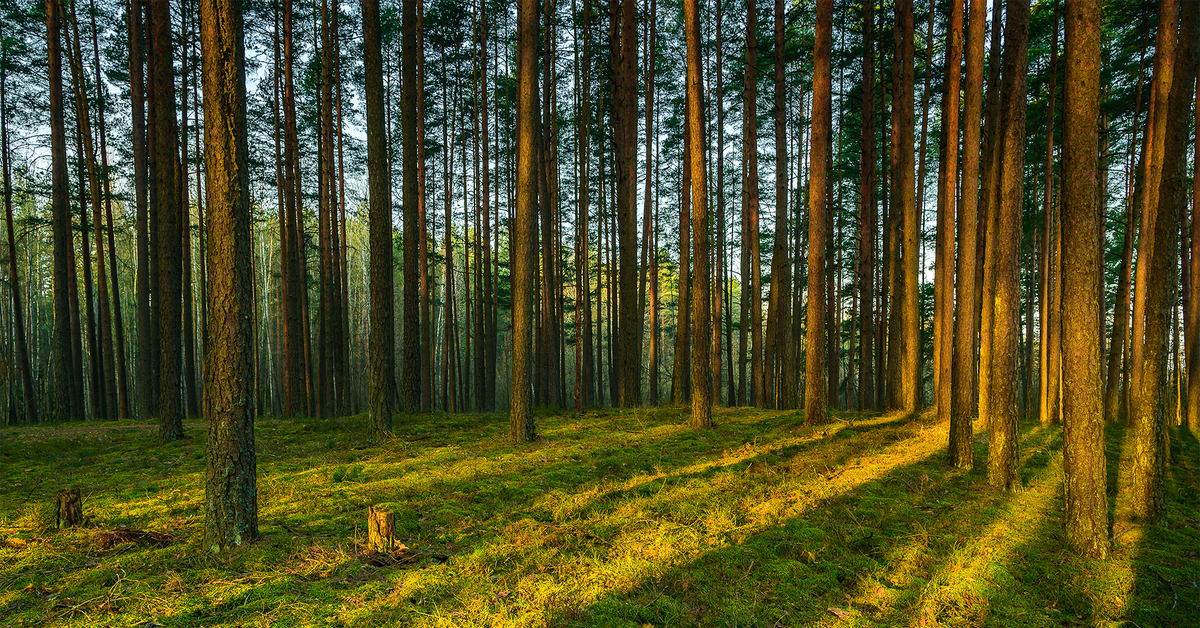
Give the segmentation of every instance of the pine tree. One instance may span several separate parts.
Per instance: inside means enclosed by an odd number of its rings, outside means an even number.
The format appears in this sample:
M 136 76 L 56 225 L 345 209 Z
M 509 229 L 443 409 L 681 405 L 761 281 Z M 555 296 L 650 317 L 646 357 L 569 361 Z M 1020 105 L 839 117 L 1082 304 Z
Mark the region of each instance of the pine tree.
M 253 292 L 250 203 L 242 6 L 240 0 L 200 0 L 204 92 L 206 164 L 210 208 L 208 241 L 215 244 L 210 251 L 211 284 L 208 296 L 211 315 L 207 332 L 210 342 L 205 371 L 204 414 L 208 422 L 204 549 L 219 554 L 258 538 L 254 405 L 252 304 Z

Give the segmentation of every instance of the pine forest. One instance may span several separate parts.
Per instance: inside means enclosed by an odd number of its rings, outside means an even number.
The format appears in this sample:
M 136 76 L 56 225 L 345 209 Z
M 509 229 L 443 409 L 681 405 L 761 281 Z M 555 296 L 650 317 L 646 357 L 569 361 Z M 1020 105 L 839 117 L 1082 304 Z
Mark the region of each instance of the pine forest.
M 16 626 L 1190 626 L 1200 609 L 1200 0 L 0 0 L 0 624 Z

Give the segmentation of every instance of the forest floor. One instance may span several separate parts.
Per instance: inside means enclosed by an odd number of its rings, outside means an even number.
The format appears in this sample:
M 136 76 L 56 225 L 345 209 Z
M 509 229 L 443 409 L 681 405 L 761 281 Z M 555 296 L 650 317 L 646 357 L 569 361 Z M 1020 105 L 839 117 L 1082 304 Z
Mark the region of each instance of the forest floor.
M 187 422 L 188 441 L 158 444 L 154 426 L 129 421 L 0 429 L 0 625 L 109 626 L 833 626 L 1196 626 L 1200 604 L 1200 443 L 1183 431 L 1173 430 L 1166 520 L 1153 528 L 1114 523 L 1115 557 L 1107 562 L 1079 559 L 1063 549 L 1061 429 L 1022 424 L 1020 453 L 1023 487 L 1010 496 L 988 488 L 982 470 L 956 471 L 945 465 L 946 428 L 925 418 L 843 414 L 825 428 L 801 427 L 802 414 L 739 409 L 717 409 L 712 431 L 689 430 L 681 408 L 538 415 L 539 442 L 523 448 L 508 444 L 505 415 L 397 416 L 395 439 L 381 444 L 365 441 L 365 419 L 257 421 L 260 541 L 220 559 L 203 553 L 204 424 Z M 395 508 L 406 559 L 387 567 L 364 552 L 366 509 L 381 502 Z M 57 489 L 82 488 L 87 520 L 83 528 L 55 531 L 51 503 Z M 123 527 L 172 534 L 170 545 L 125 544 L 100 550 L 94 535 Z M 1110 486 L 1118 481 L 1122 430 L 1112 429 L 1108 439 Z M 986 432 L 975 436 L 976 458 L 986 456 Z

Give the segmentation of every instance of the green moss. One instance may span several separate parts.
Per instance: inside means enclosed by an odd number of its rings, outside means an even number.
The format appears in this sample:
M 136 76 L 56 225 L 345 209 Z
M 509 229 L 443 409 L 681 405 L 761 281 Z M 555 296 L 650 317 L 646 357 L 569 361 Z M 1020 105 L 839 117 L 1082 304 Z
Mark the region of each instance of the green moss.
M 1061 549 L 1061 435 L 1030 425 L 1022 433 L 1022 477 L 1025 487 L 1010 497 L 987 489 L 980 474 L 944 467 L 945 428 L 891 416 L 847 415 L 849 421 L 818 428 L 800 427 L 797 415 L 740 408 L 715 411 L 715 430 L 690 431 L 679 408 L 539 416 L 540 443 L 519 448 L 506 442 L 503 415 L 402 416 L 395 440 L 369 442 L 363 416 L 333 421 L 259 419 L 257 426 L 261 540 L 221 558 L 202 553 L 204 488 L 203 424 L 186 424 L 191 441 L 161 445 L 154 426 L 130 421 L 4 429 L 0 448 L 0 625 L 109 626 L 154 622 L 169 626 L 336 626 L 395 624 L 423 626 L 930 625 L 1188 625 L 1199 610 L 1193 575 L 1200 572 L 1200 535 L 1194 500 L 1200 486 L 1195 439 L 1174 433 L 1166 518 L 1160 527 L 1132 528 L 1117 522 L 1115 557 L 1105 562 L 1078 559 Z M 358 559 L 370 504 L 395 511 L 397 535 L 413 552 L 450 555 L 445 563 L 428 557 L 407 569 L 371 567 Z M 121 526 L 171 532 L 179 540 L 164 549 L 130 545 L 102 551 L 91 545 L 94 531 Z M 64 485 L 83 489 L 90 529 L 53 531 L 49 500 Z M 1121 432 L 1109 433 L 1110 457 L 1119 454 Z M 986 457 L 986 433 L 976 438 L 976 457 Z

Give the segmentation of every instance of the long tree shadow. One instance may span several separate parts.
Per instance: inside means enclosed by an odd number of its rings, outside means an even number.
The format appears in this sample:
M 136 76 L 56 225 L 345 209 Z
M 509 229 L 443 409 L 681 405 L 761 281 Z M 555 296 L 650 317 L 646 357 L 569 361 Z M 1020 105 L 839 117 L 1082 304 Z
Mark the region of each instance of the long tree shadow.
M 1134 566 L 1131 587 L 1131 596 L 1126 617 L 1131 624 L 1139 626 L 1194 626 L 1200 613 L 1200 510 L 1197 505 L 1200 497 L 1200 444 L 1186 427 L 1172 427 L 1168 473 L 1165 479 L 1165 506 L 1163 518 L 1157 524 L 1142 526 L 1137 532 L 1140 537 L 1128 550 Z
M 801 504 L 794 515 L 700 555 L 683 564 L 668 568 L 624 590 L 611 591 L 586 608 L 570 609 L 552 616 L 551 625 L 714 625 L 798 625 L 824 617 L 867 617 L 892 623 L 902 619 L 919 605 L 925 584 L 956 549 L 1004 514 L 1006 497 L 978 484 L 979 474 L 947 469 L 942 463 L 943 447 L 913 455 L 906 464 L 895 465 L 881 475 L 860 482 L 850 481 L 836 493 Z M 1022 447 L 1032 452 L 1042 451 L 1052 436 L 1039 428 L 1027 428 Z M 1032 481 L 1047 474 L 1045 462 L 1026 461 L 1026 470 Z M 982 455 L 984 444 L 980 438 L 976 445 Z
M 365 505 L 389 500 L 403 507 L 396 514 L 401 541 L 418 548 L 436 548 L 454 555 L 450 563 L 425 569 L 422 596 L 385 601 L 386 609 L 418 613 L 429 605 L 463 606 L 456 601 L 478 585 L 478 573 L 500 575 L 496 583 L 484 582 L 503 607 L 505 586 L 513 590 L 510 573 L 548 566 L 569 556 L 586 557 L 629 544 L 629 530 L 652 518 L 663 524 L 658 532 L 667 546 L 704 525 L 705 505 L 722 501 L 731 477 L 747 478 L 746 487 L 766 491 L 781 478 L 801 475 L 810 479 L 834 474 L 843 461 L 849 466 L 913 435 L 914 425 L 898 416 L 875 417 L 818 428 L 792 428 L 789 416 L 777 416 L 766 421 L 730 420 L 707 432 L 677 426 L 674 414 L 635 420 L 615 416 L 610 437 L 591 435 L 580 441 L 572 424 L 565 421 L 546 429 L 547 438 L 530 448 L 488 443 L 470 455 L 453 446 L 401 446 L 375 476 L 323 485 L 319 472 L 305 471 L 314 480 L 308 494 L 282 495 L 271 482 L 285 480 L 267 470 L 263 475 L 269 504 L 264 517 L 264 539 L 251 553 L 289 556 L 290 569 L 244 594 L 221 594 L 221 601 L 183 611 L 177 618 L 194 622 L 211 608 L 225 620 L 245 619 L 260 612 L 261 592 L 272 590 L 283 599 L 294 597 L 293 589 L 318 597 L 341 597 L 353 591 L 367 591 L 412 579 L 408 574 L 375 570 L 358 562 L 349 541 Z M 360 461 L 340 468 L 374 464 L 372 454 L 382 458 L 390 452 L 387 448 L 362 450 Z M 747 516 L 730 508 L 724 508 L 714 527 Z M 442 438 L 441 428 L 418 424 L 411 431 L 433 435 L 428 441 Z M 334 507 L 299 509 L 291 504 L 311 503 L 315 495 Z

